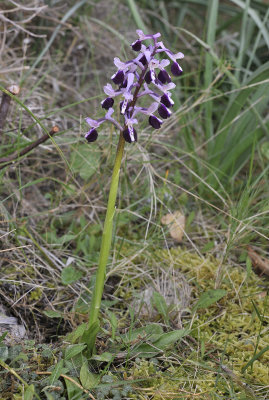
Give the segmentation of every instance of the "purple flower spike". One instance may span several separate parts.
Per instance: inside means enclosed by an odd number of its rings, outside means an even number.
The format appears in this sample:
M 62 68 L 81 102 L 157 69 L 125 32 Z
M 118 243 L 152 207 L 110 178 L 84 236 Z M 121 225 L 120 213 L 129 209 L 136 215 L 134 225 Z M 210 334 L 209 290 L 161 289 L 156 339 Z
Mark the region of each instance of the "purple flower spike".
M 152 114 L 149 118 L 149 123 L 154 129 L 158 129 L 160 128 L 162 123 L 163 123 L 162 120 L 153 115 Z
M 158 75 L 158 79 L 162 82 L 160 83 L 166 84 L 164 83 L 169 83 L 171 82 L 171 78 L 167 72 L 166 70 L 161 70 Z
M 171 65 L 171 71 L 174 76 L 179 76 L 181 75 L 183 71 L 182 69 L 176 61 Z
M 141 46 L 142 46 L 141 40 L 138 40 L 134 41 L 131 45 L 132 49 L 135 51 L 139 51 L 141 50 Z
M 107 98 L 101 102 L 102 108 L 106 109 L 107 110 L 112 107 L 113 107 L 114 101 L 114 99 L 110 97 Z
M 163 94 L 161 98 L 161 103 L 165 105 L 168 108 L 172 107 L 174 104 L 174 102 L 168 94 Z
M 98 131 L 97 133 L 96 129 L 92 128 L 89 132 L 86 133 L 85 138 L 88 142 L 92 142 L 96 141 L 96 140 L 98 136 Z
M 171 116 L 171 109 L 174 103 L 171 97 L 171 91 L 177 86 L 171 81 L 171 77 L 167 70 L 167 66 L 171 65 L 171 71 L 173 75 L 180 76 L 183 71 L 181 67 L 178 63 L 178 59 L 182 59 L 184 56 L 182 52 L 174 53 L 165 46 L 162 41 L 159 41 L 160 33 L 145 35 L 142 30 L 137 30 L 138 38 L 130 45 L 135 52 L 138 52 L 133 59 L 125 62 L 116 57 L 114 59 L 114 64 L 117 69 L 115 73 L 111 78 L 112 82 L 105 85 L 104 90 L 106 97 L 101 103 L 103 109 L 107 110 L 105 116 L 95 120 L 90 118 L 86 118 L 87 123 L 91 129 L 85 136 L 86 140 L 90 142 L 97 140 L 99 126 L 105 122 L 112 123 L 120 132 L 120 137 L 129 143 L 137 142 L 137 133 L 133 126 L 139 122 L 138 116 L 147 115 L 149 123 L 154 129 L 159 129 L 165 120 Z M 116 103 L 116 108 L 120 107 L 120 114 L 116 113 L 123 121 L 123 123 L 113 117 L 114 109 L 114 103 Z M 118 102 L 114 99 L 119 98 Z M 158 113 L 159 118 L 155 115 Z M 147 41 L 151 41 L 149 45 Z M 140 105 L 140 98 L 142 101 Z
M 124 82 L 124 72 L 122 70 L 118 70 L 111 78 L 112 80 L 115 84 L 120 85 Z
M 160 115 L 163 119 L 167 119 L 169 116 L 170 118 L 171 112 L 165 105 L 161 103 L 158 109 L 159 116 Z

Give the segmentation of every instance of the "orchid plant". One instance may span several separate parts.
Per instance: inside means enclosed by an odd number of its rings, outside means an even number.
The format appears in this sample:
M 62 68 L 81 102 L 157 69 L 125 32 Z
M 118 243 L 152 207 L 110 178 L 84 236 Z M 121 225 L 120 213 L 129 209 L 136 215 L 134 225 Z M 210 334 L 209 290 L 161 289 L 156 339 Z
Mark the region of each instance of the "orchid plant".
M 175 84 L 171 81 L 171 77 L 165 68 L 171 63 L 171 73 L 175 76 L 180 76 L 183 71 L 177 61 L 185 56 L 180 52 L 175 54 L 164 46 L 163 42 L 158 40 L 162 34 L 146 35 L 141 31 L 137 29 L 138 39 L 131 44 L 132 49 L 138 53 L 137 57 L 127 62 L 122 62 L 118 57 L 114 58 L 114 63 L 117 68 L 111 79 L 116 88 L 109 83 L 104 87 L 104 91 L 107 96 L 101 103 L 102 108 L 107 110 L 105 116 L 97 120 L 86 118 L 87 123 L 91 129 L 86 133 L 85 137 L 88 142 L 94 142 L 98 136 L 97 130 L 105 121 L 113 124 L 119 132 L 119 138 L 112 176 L 106 215 L 102 237 L 98 268 L 90 308 L 88 329 L 83 336 L 88 346 L 88 351 L 92 353 L 99 328 L 99 313 L 105 280 L 106 270 L 112 239 L 113 222 L 118 186 L 120 169 L 125 142 L 132 143 L 137 141 L 137 132 L 134 126 L 138 124 L 138 116 L 142 114 L 147 115 L 149 124 L 155 129 L 160 129 L 164 119 L 171 117 L 171 109 L 174 103 L 171 97 L 171 90 L 175 88 Z M 119 107 L 123 120 L 123 125 L 113 117 L 115 97 L 120 97 Z M 138 106 L 139 100 L 146 96 L 151 99 L 151 104 L 147 107 Z M 147 40 L 151 40 L 153 44 L 147 45 L 142 43 Z M 164 54 L 169 58 L 160 58 Z M 158 116 L 154 115 L 158 111 Z

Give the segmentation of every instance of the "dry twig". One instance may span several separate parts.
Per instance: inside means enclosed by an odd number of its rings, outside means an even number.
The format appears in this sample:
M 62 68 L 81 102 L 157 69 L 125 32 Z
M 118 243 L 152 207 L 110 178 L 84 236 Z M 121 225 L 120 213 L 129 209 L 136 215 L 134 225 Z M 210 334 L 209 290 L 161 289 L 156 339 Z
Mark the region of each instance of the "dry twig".
M 49 134 L 46 134 L 21 150 L 22 151 L 16 152 L 15 152 L 6 157 L 0 158 L 0 170 L 9 165 L 15 162 L 20 157 L 25 155 L 29 152 L 43 143 L 50 138 L 56 133 L 60 131 L 59 130 L 58 126 L 54 126 L 50 131 Z
M 11 97 L 6 93 L 3 93 L 0 108 L 0 134 L 1 136 L 5 123 L 6 119 L 9 109 L 11 101 Z M 13 95 L 18 95 L 20 91 L 20 89 L 18 85 L 12 85 L 6 89 Z

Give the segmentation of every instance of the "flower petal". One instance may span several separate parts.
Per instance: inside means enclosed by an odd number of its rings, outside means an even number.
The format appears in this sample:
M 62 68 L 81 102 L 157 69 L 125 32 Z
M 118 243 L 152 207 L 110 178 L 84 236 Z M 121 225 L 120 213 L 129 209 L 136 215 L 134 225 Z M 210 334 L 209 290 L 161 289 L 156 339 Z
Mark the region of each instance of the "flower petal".
M 171 98 L 168 93 L 164 93 L 161 97 L 161 103 L 165 105 L 168 108 L 172 107 L 174 104 L 174 102 Z
M 171 71 L 174 76 L 179 76 L 181 75 L 183 71 L 182 69 L 176 61 L 171 65 Z
M 161 103 L 159 106 L 158 111 L 159 115 L 164 119 L 165 119 L 169 118 L 172 113 L 171 112 L 165 105 Z
M 149 118 L 149 123 L 154 129 L 158 129 L 162 126 L 160 125 L 164 122 L 162 120 L 153 115 L 152 114 Z
M 114 83 L 118 85 L 122 84 L 124 81 L 124 74 L 123 70 L 119 70 L 114 74 L 113 74 L 111 78 Z
M 131 126 L 124 129 L 123 134 L 124 139 L 129 143 L 136 142 L 137 142 L 137 133 L 135 129 Z
M 170 83 L 171 82 L 171 78 L 167 72 L 167 71 L 163 69 L 163 70 L 160 71 L 158 75 L 158 79 L 164 84 L 166 83 Z
M 114 99 L 110 97 L 108 97 L 101 102 L 102 108 L 106 109 L 107 110 L 112 107 L 113 107 L 114 101 Z
M 103 121 L 104 120 L 102 117 L 101 121 L 99 120 L 94 120 L 88 117 L 86 118 L 85 119 L 85 120 L 91 128 L 98 128 Z
M 110 83 L 108 83 L 103 89 L 105 93 L 106 94 L 110 97 L 114 97 L 119 95 L 120 93 L 121 95 L 121 91 L 115 91 Z
M 88 142 L 92 142 L 96 141 L 96 140 L 98 136 L 98 131 L 97 133 L 96 129 L 92 128 L 90 131 L 85 134 L 85 138 Z
M 131 46 L 134 51 L 140 51 L 141 49 L 141 44 L 142 46 L 141 40 L 138 40 L 134 41 L 131 45 Z

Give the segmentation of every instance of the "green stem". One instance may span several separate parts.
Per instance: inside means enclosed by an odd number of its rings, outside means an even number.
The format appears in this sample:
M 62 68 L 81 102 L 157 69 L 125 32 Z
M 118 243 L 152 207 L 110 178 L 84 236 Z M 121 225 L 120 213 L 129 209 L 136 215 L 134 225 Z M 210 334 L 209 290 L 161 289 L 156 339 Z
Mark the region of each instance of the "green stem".
M 117 194 L 119 179 L 121 163 L 124 149 L 125 141 L 121 132 L 119 139 L 115 161 L 111 180 L 110 191 L 108 201 L 107 209 L 104 226 L 102 237 L 98 269 L 97 269 L 95 285 L 92 298 L 90 307 L 89 324 L 89 334 L 92 326 L 98 321 L 99 313 L 104 286 L 105 280 L 106 271 L 106 267 L 108 260 L 110 250 L 111 246 L 113 225 L 113 219 L 115 211 L 115 206 Z M 89 343 L 94 343 L 96 338 L 91 338 Z

